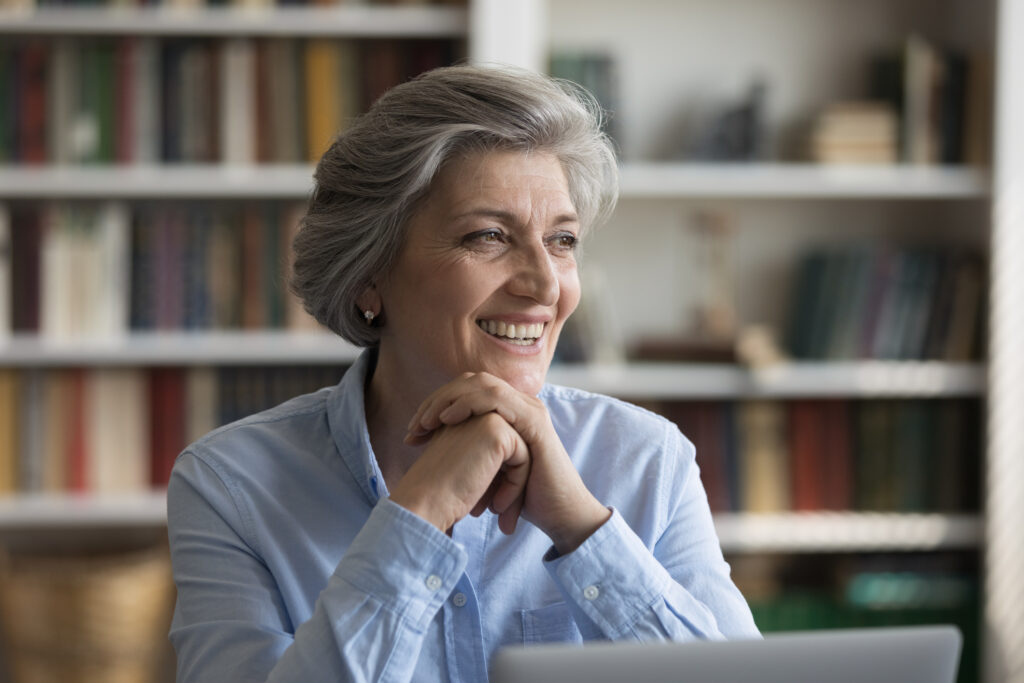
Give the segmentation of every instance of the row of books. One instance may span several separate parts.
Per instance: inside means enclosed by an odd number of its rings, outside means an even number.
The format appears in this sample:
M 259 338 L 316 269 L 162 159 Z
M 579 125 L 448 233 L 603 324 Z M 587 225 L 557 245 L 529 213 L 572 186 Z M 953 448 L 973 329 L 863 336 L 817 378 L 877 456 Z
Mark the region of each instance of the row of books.
M 810 134 L 810 155 L 815 161 L 842 163 L 893 163 L 898 161 L 922 164 L 988 163 L 989 157 L 988 144 L 992 74 L 988 59 L 936 44 L 919 34 L 910 34 L 899 49 L 877 54 L 869 60 L 867 77 L 868 87 L 862 99 L 830 103 L 816 118 Z
M 291 241 L 301 216 L 302 206 L 269 203 L 248 205 L 142 204 L 131 210 L 122 203 L 84 204 L 57 204 L 0 211 L 0 247 L 6 232 L 11 248 L 0 250 L 0 300 L 9 313 L 0 317 L 0 338 L 5 331 L 40 335 L 48 339 L 111 338 L 136 330 L 315 329 L 317 325 L 286 287 Z
M 962 512 L 978 509 L 981 408 L 975 399 L 943 399 L 939 400 L 818 400 L 713 402 L 709 401 L 673 402 L 650 406 L 675 421 L 695 446 L 702 479 L 713 511 L 778 512 L 786 511 L 845 510 L 901 512 Z
M 426 70 L 453 62 L 460 48 L 452 40 L 233 38 L 224 39 L 90 38 L 30 38 L 0 42 L 0 101 L 13 104 L 0 108 L 0 162 L 30 164 L 218 162 L 233 164 L 315 162 L 342 128 L 388 88 Z
M 106 492 L 139 491 L 165 486 L 175 458 L 186 445 L 212 429 L 304 393 L 335 384 L 341 378 L 342 367 L 288 367 L 102 368 L 0 369 L 0 492 Z
M 847 359 L 858 358 L 963 361 L 977 359 L 981 353 L 984 310 L 985 264 L 980 254 L 962 249 L 921 248 L 891 248 L 856 246 L 812 250 L 802 258 L 790 298 L 790 312 L 786 340 L 787 351 L 797 359 Z

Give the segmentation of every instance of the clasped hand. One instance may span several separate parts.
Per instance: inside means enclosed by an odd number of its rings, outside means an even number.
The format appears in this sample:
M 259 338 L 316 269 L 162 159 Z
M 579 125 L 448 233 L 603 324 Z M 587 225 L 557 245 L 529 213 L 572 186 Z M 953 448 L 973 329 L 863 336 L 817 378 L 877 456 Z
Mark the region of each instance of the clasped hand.
M 445 531 L 468 514 L 478 515 L 489 509 L 498 515 L 499 527 L 506 535 L 513 532 L 520 516 L 544 531 L 560 553 L 571 552 L 610 517 L 610 512 L 586 488 L 555 431 L 544 404 L 537 398 L 519 391 L 506 382 L 488 373 L 467 373 L 436 390 L 421 405 L 409 424 L 406 444 L 426 444 L 425 450 L 392 491 L 391 498 Z

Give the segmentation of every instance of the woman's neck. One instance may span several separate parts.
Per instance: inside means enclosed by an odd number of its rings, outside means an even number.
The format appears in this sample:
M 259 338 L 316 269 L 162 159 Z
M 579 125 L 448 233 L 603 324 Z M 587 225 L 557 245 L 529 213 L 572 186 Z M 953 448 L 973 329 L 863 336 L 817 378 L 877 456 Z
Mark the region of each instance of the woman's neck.
M 410 446 L 404 443 L 408 424 L 426 395 L 420 396 L 414 389 L 415 384 L 392 373 L 392 365 L 378 357 L 378 361 L 364 390 L 364 406 L 371 445 L 389 490 L 393 488 L 422 452 L 422 446 Z

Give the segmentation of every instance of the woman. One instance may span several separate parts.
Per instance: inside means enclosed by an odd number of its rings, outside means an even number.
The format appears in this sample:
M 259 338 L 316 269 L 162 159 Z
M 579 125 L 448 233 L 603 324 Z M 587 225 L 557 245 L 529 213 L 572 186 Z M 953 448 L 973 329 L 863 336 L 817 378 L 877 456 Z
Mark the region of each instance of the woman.
M 316 187 L 296 243 L 293 288 L 321 323 L 366 349 L 336 387 L 320 390 L 216 431 L 186 449 L 177 461 L 168 492 L 170 538 L 178 598 L 172 631 L 181 680 L 486 681 L 488 659 L 500 646 L 546 641 L 757 637 L 749 609 L 731 581 L 716 538 L 690 443 L 666 420 L 617 400 L 544 384 L 559 333 L 581 297 L 576 258 L 581 236 L 612 209 L 616 190 L 614 158 L 590 98 L 546 78 L 518 71 L 463 66 L 436 70 L 390 91 L 333 143 L 317 167 Z

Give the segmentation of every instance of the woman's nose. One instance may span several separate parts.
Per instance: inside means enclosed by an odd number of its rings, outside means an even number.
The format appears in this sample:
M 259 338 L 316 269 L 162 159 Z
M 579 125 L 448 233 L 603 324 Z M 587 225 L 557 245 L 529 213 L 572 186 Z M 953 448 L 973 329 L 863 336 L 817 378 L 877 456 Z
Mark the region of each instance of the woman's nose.
M 518 296 L 528 297 L 545 306 L 551 306 L 557 302 L 559 294 L 559 282 L 552 258 L 544 246 L 535 246 L 523 247 L 517 256 L 515 270 L 511 277 L 508 285 L 510 292 Z

